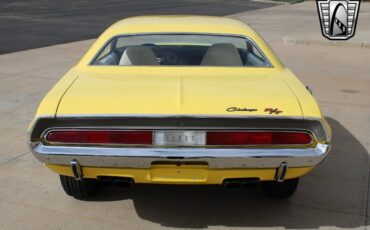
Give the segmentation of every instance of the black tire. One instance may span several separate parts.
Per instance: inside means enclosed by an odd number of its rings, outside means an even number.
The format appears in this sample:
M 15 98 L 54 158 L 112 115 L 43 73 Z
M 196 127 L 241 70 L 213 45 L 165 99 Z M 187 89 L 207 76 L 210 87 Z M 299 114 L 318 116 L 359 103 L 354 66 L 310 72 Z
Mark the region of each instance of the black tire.
M 60 176 L 60 180 L 63 188 L 66 193 L 70 196 L 72 196 L 77 199 L 85 199 L 89 197 L 95 193 L 97 188 L 97 180 L 95 179 L 88 179 L 76 180 L 72 177 L 61 175 Z
M 292 196 L 296 190 L 299 180 L 299 178 L 295 178 L 293 179 L 289 179 L 282 182 L 270 181 L 265 181 L 261 182 L 261 188 L 266 195 L 273 198 L 280 199 L 284 199 L 288 198 Z

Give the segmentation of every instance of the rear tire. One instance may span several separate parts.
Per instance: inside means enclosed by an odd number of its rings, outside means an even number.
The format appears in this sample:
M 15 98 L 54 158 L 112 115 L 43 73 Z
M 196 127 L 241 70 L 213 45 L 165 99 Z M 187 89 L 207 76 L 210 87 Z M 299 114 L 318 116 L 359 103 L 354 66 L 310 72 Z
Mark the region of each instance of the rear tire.
M 63 188 L 66 193 L 70 196 L 72 196 L 77 199 L 85 199 L 89 197 L 95 193 L 97 188 L 97 180 L 95 179 L 88 179 L 76 180 L 75 178 L 67 176 L 61 175 L 60 176 L 60 180 Z
M 261 182 L 261 188 L 266 195 L 273 198 L 280 199 L 284 199 L 288 198 L 292 196 L 296 190 L 299 180 L 299 178 L 295 178 L 293 179 L 289 179 L 282 181 L 284 182 L 270 181 L 265 181 Z

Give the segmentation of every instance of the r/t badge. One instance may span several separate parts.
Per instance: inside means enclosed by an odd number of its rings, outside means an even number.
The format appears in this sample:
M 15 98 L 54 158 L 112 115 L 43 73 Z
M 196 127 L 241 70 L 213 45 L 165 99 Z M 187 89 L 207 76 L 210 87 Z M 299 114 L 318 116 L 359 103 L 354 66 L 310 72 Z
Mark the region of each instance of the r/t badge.
M 354 36 L 356 27 L 357 21 L 360 5 L 360 0 L 317 0 L 317 5 L 320 21 L 322 33 L 323 36 L 331 40 L 346 40 Z
M 284 111 L 282 111 L 277 108 L 267 108 L 263 111 L 266 112 L 269 114 L 279 114 L 283 112 Z

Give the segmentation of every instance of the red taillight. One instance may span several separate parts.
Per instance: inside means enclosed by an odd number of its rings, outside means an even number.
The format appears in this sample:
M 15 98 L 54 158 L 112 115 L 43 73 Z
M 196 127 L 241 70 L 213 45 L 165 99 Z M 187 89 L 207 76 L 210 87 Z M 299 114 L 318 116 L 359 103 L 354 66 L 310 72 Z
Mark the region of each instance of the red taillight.
M 276 145 L 309 144 L 312 142 L 312 138 L 308 133 L 302 132 L 289 132 L 255 131 L 203 131 L 206 135 L 206 139 L 203 144 L 205 146 L 232 146 L 255 145 Z M 151 145 L 153 144 L 153 131 L 137 131 L 105 130 L 52 130 L 46 135 L 46 142 L 57 143 L 84 144 L 114 144 Z M 192 144 L 184 144 L 184 140 L 192 139 L 196 139 L 196 136 L 191 136 L 188 131 L 184 131 L 183 135 L 180 131 L 166 137 L 172 142 L 179 141 L 179 146 L 192 146 Z M 202 131 L 196 132 L 191 132 L 192 135 L 200 135 Z M 158 135 L 155 131 L 154 135 Z
M 207 145 L 278 145 L 278 144 L 282 145 L 287 144 L 287 145 L 292 144 L 309 144 L 313 141 L 309 134 L 302 132 L 242 132 L 244 131 L 236 132 L 220 132 L 207 132 Z
M 135 144 L 152 145 L 152 131 L 117 131 L 109 130 L 111 131 L 104 130 L 88 131 L 90 130 L 70 131 L 55 130 L 48 133 L 46 139 L 48 142 L 69 143 L 97 144 Z

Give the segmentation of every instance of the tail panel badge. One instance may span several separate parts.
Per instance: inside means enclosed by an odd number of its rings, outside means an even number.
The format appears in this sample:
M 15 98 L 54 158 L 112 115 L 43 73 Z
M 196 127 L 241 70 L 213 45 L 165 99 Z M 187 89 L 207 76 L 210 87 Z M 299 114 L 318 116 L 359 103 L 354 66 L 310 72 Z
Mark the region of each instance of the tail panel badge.
M 317 6 L 320 20 L 321 28 L 323 36 L 331 40 L 345 40 L 350 38 L 354 36 L 356 27 L 357 21 L 360 5 L 360 0 L 317 0 Z
M 264 112 L 267 112 L 269 114 L 279 114 L 283 112 L 284 111 L 282 111 L 277 108 L 265 108 Z

